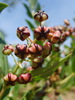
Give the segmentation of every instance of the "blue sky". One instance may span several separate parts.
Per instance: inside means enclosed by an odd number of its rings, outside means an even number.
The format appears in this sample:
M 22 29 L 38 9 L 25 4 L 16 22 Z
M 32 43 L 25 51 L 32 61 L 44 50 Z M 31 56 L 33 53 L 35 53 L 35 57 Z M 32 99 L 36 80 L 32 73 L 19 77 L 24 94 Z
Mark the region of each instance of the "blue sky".
M 69 19 L 73 27 L 74 25 L 73 19 L 75 16 L 75 0 L 39 0 L 40 3 L 42 7 L 42 10 L 46 11 L 49 16 L 49 18 L 46 22 L 48 26 L 50 26 L 63 25 L 64 18 L 65 19 Z M 7 11 L 10 9 L 6 8 L 5 11 L 4 9 L 0 15 L 0 29 L 4 31 L 7 36 L 6 37 L 6 41 L 8 44 L 12 44 L 25 43 L 25 42 L 26 41 L 22 42 L 17 38 L 16 33 L 16 28 L 20 26 L 27 26 L 26 21 L 25 23 L 25 18 L 27 18 L 26 12 L 22 4 L 19 2 L 11 11 Z M 0 0 L 1 3 L 2 0 Z M 12 62 L 11 62 L 12 64 L 14 63 Z

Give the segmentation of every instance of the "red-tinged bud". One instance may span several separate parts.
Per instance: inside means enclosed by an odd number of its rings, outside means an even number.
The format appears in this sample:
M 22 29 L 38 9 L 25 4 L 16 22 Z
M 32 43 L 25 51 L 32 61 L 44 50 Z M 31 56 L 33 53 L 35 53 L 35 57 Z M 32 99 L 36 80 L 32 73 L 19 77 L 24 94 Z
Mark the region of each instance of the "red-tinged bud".
M 75 26 L 73 29 L 73 32 L 75 32 Z
M 13 46 L 10 44 L 9 45 L 5 45 L 2 51 L 3 54 L 6 55 L 10 55 L 14 50 Z
M 42 11 L 37 11 L 34 16 L 34 19 L 40 22 L 44 21 L 48 19 L 48 14 L 47 16 L 46 12 Z
M 36 57 L 37 56 L 35 55 L 40 56 L 43 49 L 43 47 L 37 44 L 32 44 L 32 46 L 28 48 L 28 50 L 31 56 L 35 56 L 32 58 Z
M 61 34 L 60 31 L 55 31 L 55 33 L 54 33 L 52 38 L 51 39 L 52 44 L 53 43 L 57 43 L 60 39 Z
M 4 75 L 4 80 L 7 85 L 15 85 L 15 84 L 17 80 L 17 76 L 11 73 L 8 73 L 5 77 Z
M 66 19 L 65 21 L 64 19 L 64 24 L 67 26 L 71 25 L 70 24 L 70 22 Z
M 31 66 L 29 67 L 27 67 L 27 71 L 32 71 L 33 69 Z
M 50 31 L 51 30 L 44 26 L 40 26 L 34 30 L 34 35 L 37 40 L 43 40 L 47 39 L 47 35 Z
M 73 32 L 73 28 L 71 27 L 69 27 L 68 30 L 70 34 L 70 36 Z
M 26 44 L 21 44 L 23 45 L 18 44 L 17 46 L 16 44 L 16 47 L 14 51 L 15 55 L 20 58 L 23 59 L 27 57 L 28 55 L 28 49 Z
M 18 78 L 18 82 L 21 84 L 25 84 L 31 81 L 31 74 L 29 73 L 24 73 L 26 74 L 21 74 Z
M 35 58 L 32 63 L 32 68 L 34 69 L 38 69 L 36 68 L 41 67 L 44 61 L 44 59 L 42 58 Z
M 64 33 L 66 37 L 70 35 L 70 33 L 71 32 L 68 31 L 64 32 Z
M 48 56 L 51 52 L 52 48 L 52 46 L 50 42 L 47 42 L 45 43 L 43 48 L 44 48 L 42 52 L 42 57 L 44 57 L 44 58 Z
M 24 27 L 18 27 L 17 30 L 17 34 L 18 38 L 22 40 L 23 41 L 29 37 L 30 36 L 30 32 L 28 28 L 29 27 L 22 26 Z

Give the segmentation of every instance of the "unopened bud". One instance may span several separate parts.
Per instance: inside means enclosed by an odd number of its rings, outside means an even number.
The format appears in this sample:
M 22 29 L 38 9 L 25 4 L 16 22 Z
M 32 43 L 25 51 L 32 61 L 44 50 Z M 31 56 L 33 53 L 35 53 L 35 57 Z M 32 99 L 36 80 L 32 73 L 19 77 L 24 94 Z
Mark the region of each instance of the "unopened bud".
M 24 73 L 26 74 L 21 74 L 18 78 L 18 82 L 21 84 L 25 84 L 29 82 L 30 82 L 31 78 L 31 74 L 29 73 Z
M 67 19 L 65 20 L 64 21 L 65 25 L 69 26 L 70 24 L 70 23 Z
M 52 38 L 51 39 L 52 44 L 53 43 L 57 43 L 60 39 L 61 33 L 59 31 L 55 31 L 55 33 L 54 33 Z
M 42 53 L 42 57 L 44 57 L 44 58 L 48 56 L 51 52 L 52 48 L 52 46 L 50 42 L 46 42 L 44 45 Z
M 42 58 L 35 58 L 32 63 L 32 68 L 34 69 L 38 69 L 36 68 L 41 67 L 44 61 L 44 59 Z
M 34 19 L 40 22 L 44 21 L 48 19 L 48 14 L 47 16 L 46 12 L 42 11 L 37 11 L 34 16 Z
M 35 57 L 37 54 L 37 56 L 41 55 L 41 53 L 43 49 L 43 47 L 37 44 L 32 44 L 32 46 L 28 48 L 28 50 L 30 54 L 31 55 Z
M 4 75 L 4 80 L 7 85 L 15 85 L 15 83 L 17 80 L 17 76 L 11 73 L 8 73 L 5 77 Z
M 47 35 L 50 31 L 50 29 L 44 26 L 40 26 L 34 30 L 34 35 L 37 40 L 43 40 L 47 39 Z
M 18 44 L 17 46 L 16 44 L 16 47 L 14 51 L 15 55 L 20 58 L 23 59 L 27 57 L 28 56 L 28 52 L 27 45 L 25 44 L 21 44 L 23 45 Z
M 24 27 L 18 27 L 17 30 L 17 35 L 19 38 L 20 39 L 23 41 L 30 36 L 30 32 L 28 28 L 29 27 L 22 26 Z
M 6 55 L 10 55 L 14 50 L 13 46 L 10 44 L 9 45 L 5 45 L 2 51 L 3 54 Z

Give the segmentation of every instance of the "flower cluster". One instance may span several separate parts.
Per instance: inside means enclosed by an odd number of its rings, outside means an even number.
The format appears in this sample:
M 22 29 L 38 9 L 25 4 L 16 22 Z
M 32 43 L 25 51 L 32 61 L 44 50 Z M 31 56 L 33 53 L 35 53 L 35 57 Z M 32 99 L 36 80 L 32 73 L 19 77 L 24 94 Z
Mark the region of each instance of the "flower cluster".
M 52 46 L 55 44 L 59 44 L 64 42 L 68 36 L 69 36 L 73 33 L 75 32 L 75 28 L 74 30 L 71 26 L 70 28 L 70 22 L 68 20 L 64 20 L 64 22 L 65 26 L 48 27 L 42 25 L 42 22 L 48 19 L 48 14 L 47 16 L 46 12 L 42 11 L 39 11 L 35 13 L 34 18 L 36 20 L 40 22 L 40 26 L 38 26 L 38 27 L 34 29 L 34 35 L 35 39 L 33 40 L 32 40 L 29 38 L 30 34 L 30 32 L 27 26 L 18 27 L 16 31 L 18 38 L 23 41 L 25 40 L 30 41 L 26 43 L 28 44 L 17 44 L 14 48 L 14 46 L 10 44 L 11 45 L 5 45 L 2 52 L 4 53 L 2 54 L 9 55 L 13 52 L 14 52 L 15 56 L 16 56 L 21 59 L 24 60 L 27 58 L 28 59 L 32 62 L 32 68 L 30 68 L 30 70 L 35 69 L 42 66 L 43 62 L 44 62 L 44 58 L 45 58 L 50 55 L 52 50 Z M 17 76 L 10 73 L 8 74 L 4 77 L 4 79 L 7 84 L 11 84 L 14 85 L 16 81 L 20 83 L 28 83 L 31 79 L 31 75 L 30 73 L 22 74 L 18 77 Z M 41 41 L 42 43 L 42 45 L 38 44 L 37 41 Z

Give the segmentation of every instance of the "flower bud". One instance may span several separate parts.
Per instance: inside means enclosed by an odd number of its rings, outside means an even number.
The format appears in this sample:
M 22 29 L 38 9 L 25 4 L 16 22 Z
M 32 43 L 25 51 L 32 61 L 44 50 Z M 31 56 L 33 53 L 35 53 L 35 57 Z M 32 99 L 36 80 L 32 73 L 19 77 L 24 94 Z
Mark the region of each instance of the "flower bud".
M 64 21 L 65 25 L 68 26 L 70 25 L 70 23 L 67 19 L 65 20 Z
M 20 39 L 23 41 L 30 36 L 30 32 L 28 28 L 29 27 L 22 26 L 24 27 L 18 27 L 17 30 L 17 35 L 19 38 Z
M 42 53 L 42 57 L 44 57 L 44 58 L 48 56 L 51 52 L 52 48 L 52 46 L 50 42 L 46 42 L 44 45 Z
M 68 30 L 70 34 L 70 36 L 73 32 L 73 28 L 71 27 L 69 27 Z
M 36 68 L 41 67 L 44 61 L 44 59 L 42 58 L 35 58 L 32 63 L 32 68 L 34 69 L 38 69 Z
M 28 68 L 27 66 L 27 71 L 32 71 L 33 69 L 30 65 Z
M 57 43 L 60 39 L 61 33 L 59 31 L 55 31 L 55 33 L 54 33 L 52 38 L 51 39 L 52 44 L 53 43 Z
M 48 14 L 47 16 L 46 12 L 42 11 L 37 11 L 34 16 L 34 19 L 40 22 L 44 21 L 48 19 Z
M 31 78 L 31 74 L 29 73 L 24 73 L 26 74 L 21 74 L 18 78 L 18 82 L 21 84 L 25 84 L 29 82 L 30 82 Z
M 14 50 L 13 46 L 10 44 L 9 45 L 5 45 L 2 51 L 3 54 L 6 55 L 10 55 Z
M 7 85 L 15 85 L 15 83 L 17 80 L 17 76 L 11 73 L 8 73 L 5 77 L 4 75 L 4 80 Z
M 23 45 L 18 44 L 17 46 L 16 44 L 16 47 L 14 51 L 15 55 L 20 58 L 23 59 L 27 57 L 28 56 L 28 52 L 27 45 L 25 44 L 21 44 Z
M 40 56 L 43 49 L 43 47 L 37 44 L 32 44 L 32 46 L 28 48 L 28 50 L 30 54 L 33 58 L 37 56 Z
M 50 31 L 51 30 L 44 26 L 40 26 L 34 30 L 34 35 L 37 40 L 43 40 L 47 39 L 47 35 Z

